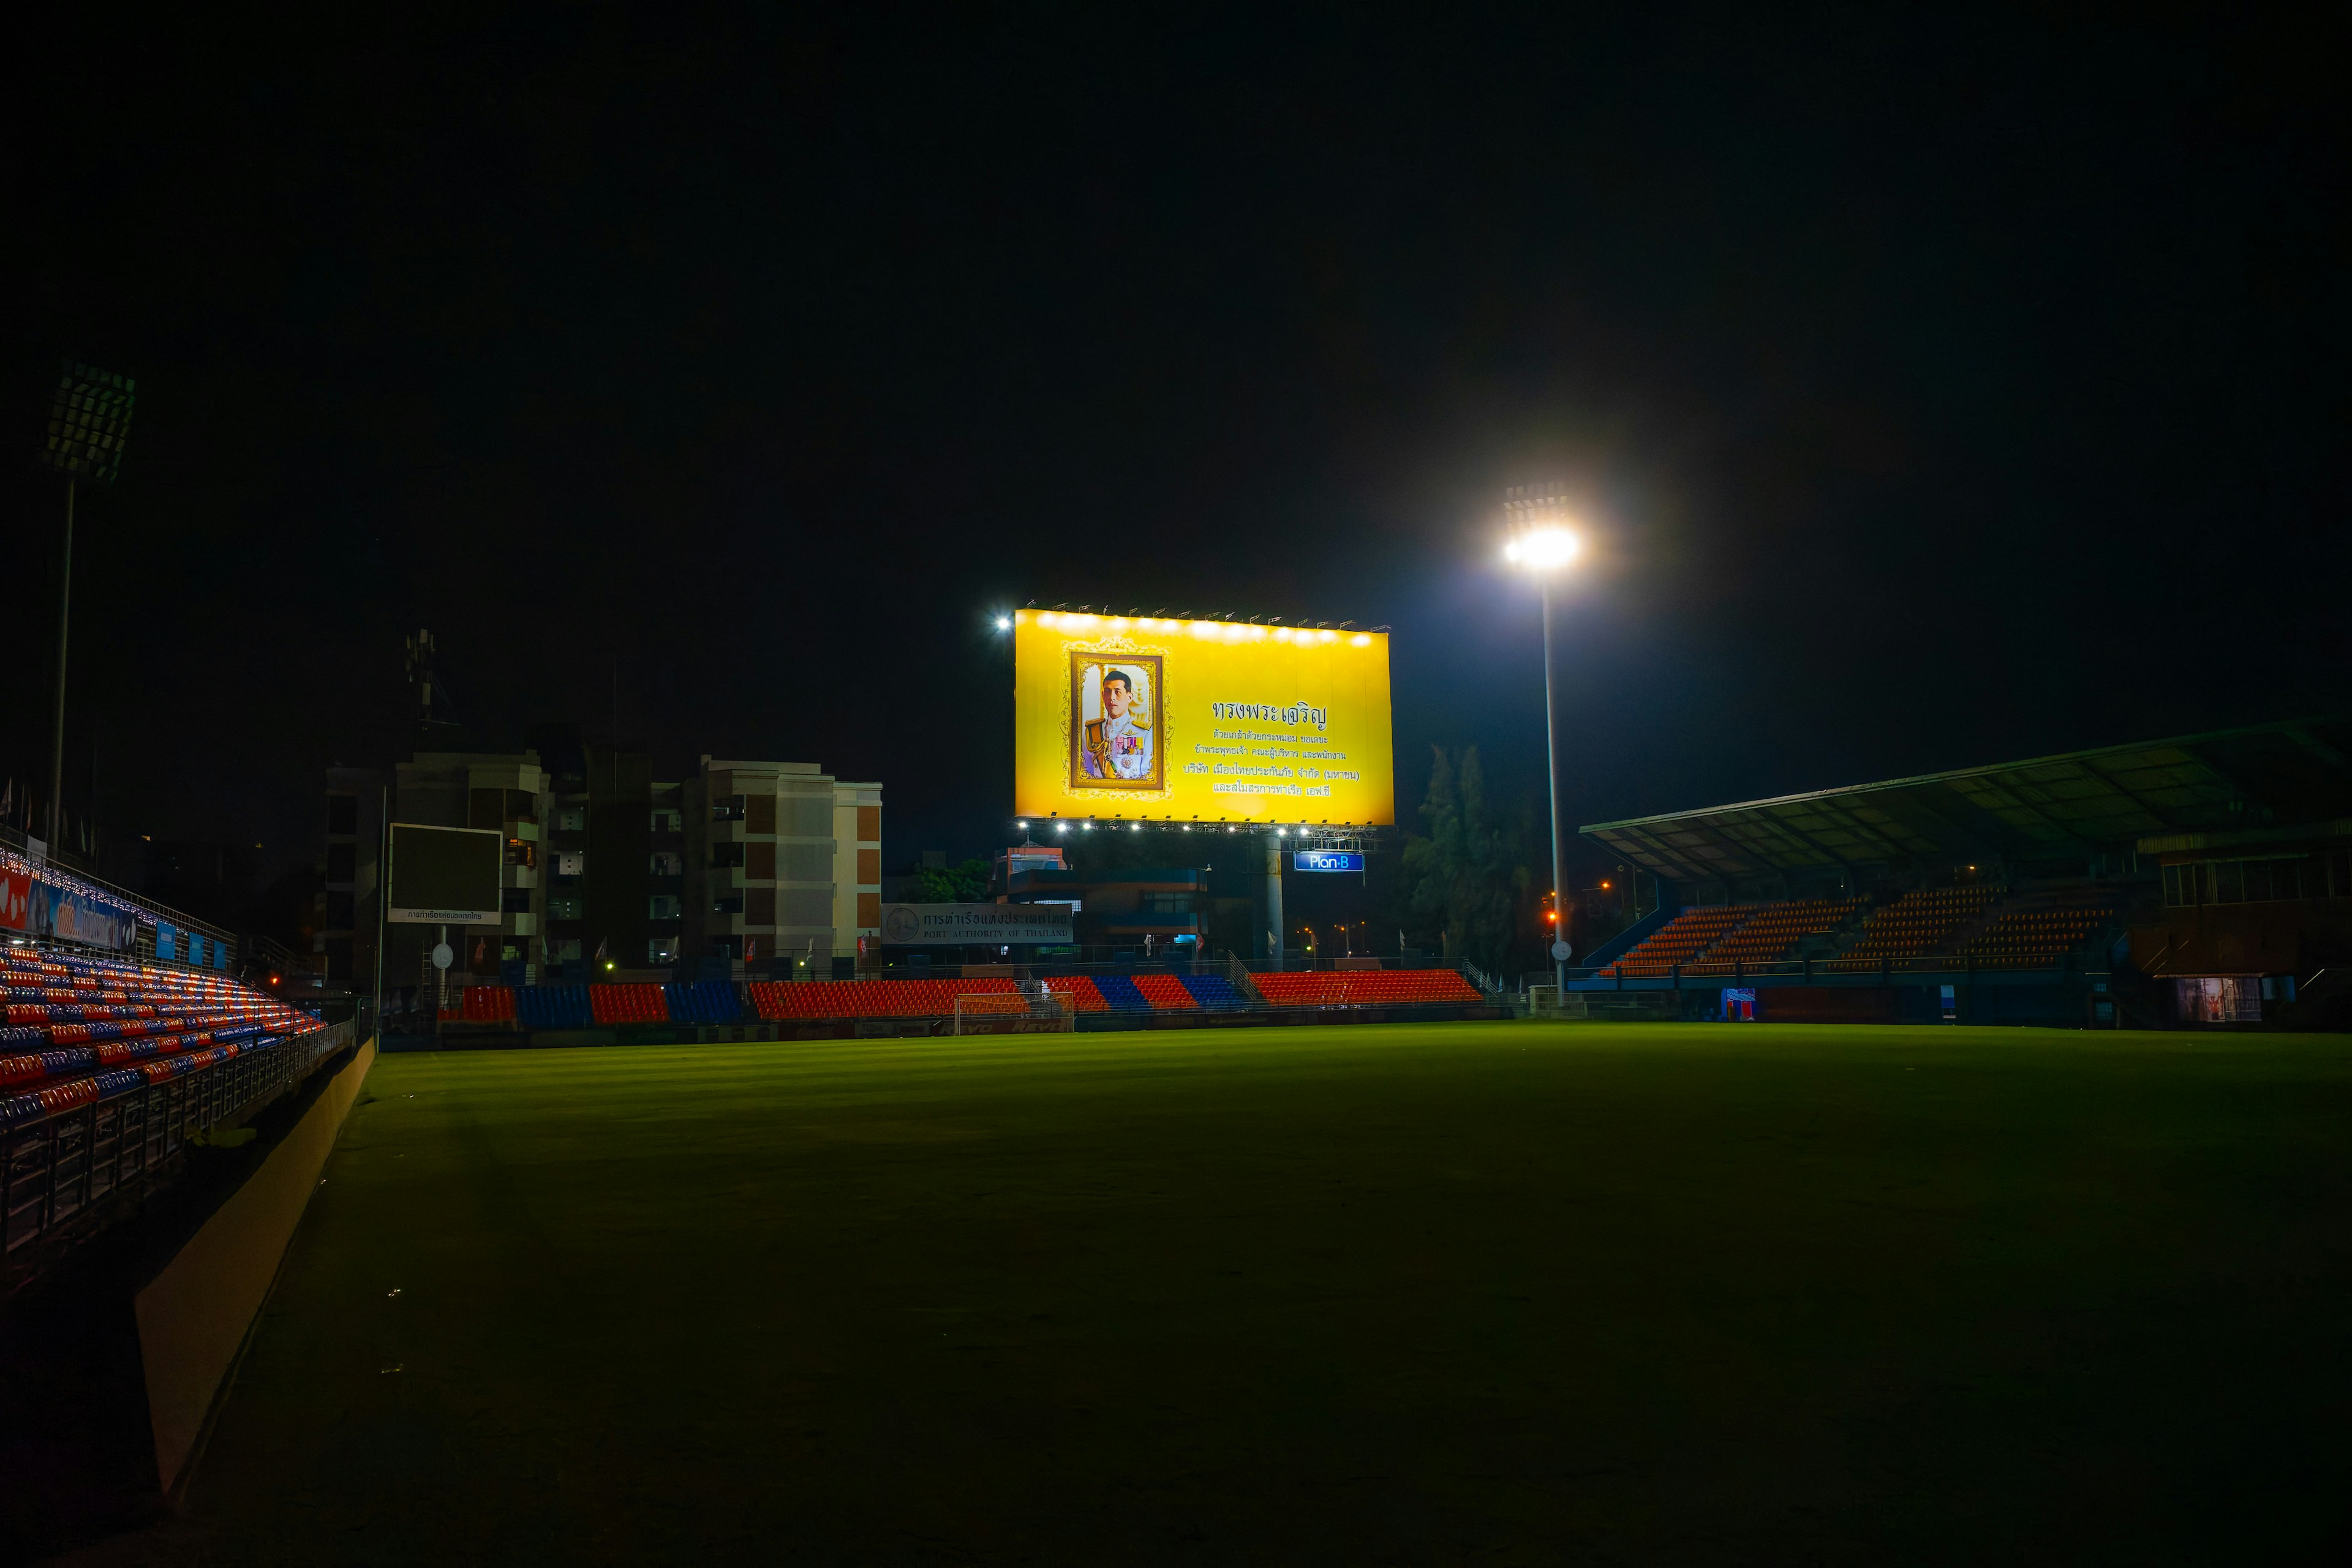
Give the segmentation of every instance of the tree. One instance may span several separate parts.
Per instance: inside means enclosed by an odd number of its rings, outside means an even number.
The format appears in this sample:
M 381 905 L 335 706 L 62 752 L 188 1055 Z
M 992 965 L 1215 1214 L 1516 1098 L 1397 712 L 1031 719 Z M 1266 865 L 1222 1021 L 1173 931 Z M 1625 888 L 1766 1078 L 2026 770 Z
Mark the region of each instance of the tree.
M 1433 923 L 1442 952 L 1500 973 L 1524 943 L 1522 913 L 1533 884 L 1525 852 L 1529 837 L 1525 820 L 1506 826 L 1494 821 L 1486 800 L 1483 771 L 1475 744 L 1465 749 L 1457 765 L 1442 748 L 1434 748 L 1430 783 L 1420 811 L 1430 830 L 1427 837 L 1409 834 L 1402 858 L 1410 909 Z
M 988 861 L 973 857 L 952 868 L 922 867 L 918 873 L 919 901 L 931 903 L 975 902 L 986 898 L 992 869 Z

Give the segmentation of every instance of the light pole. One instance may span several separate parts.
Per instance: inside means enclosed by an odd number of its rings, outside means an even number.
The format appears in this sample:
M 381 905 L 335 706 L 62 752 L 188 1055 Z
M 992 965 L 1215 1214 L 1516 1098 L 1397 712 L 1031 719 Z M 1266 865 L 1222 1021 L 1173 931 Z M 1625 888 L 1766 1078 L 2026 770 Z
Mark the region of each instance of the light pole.
M 61 572 L 47 851 L 53 857 L 62 848 L 62 773 L 75 498 L 79 479 L 109 486 L 116 480 L 134 404 L 135 384 L 130 379 L 67 359 L 50 401 L 40 462 L 68 475 Z
M 1559 824 L 1558 719 L 1553 666 L 1554 583 L 1559 572 L 1570 565 L 1581 548 L 1578 537 L 1563 526 L 1564 513 L 1560 496 L 1556 493 L 1515 487 L 1506 500 L 1506 511 L 1514 531 L 1504 550 L 1507 563 L 1536 577 L 1540 586 L 1547 720 L 1547 757 L 1549 780 L 1553 906 L 1557 920 L 1550 948 L 1559 995 L 1564 996 L 1570 950 L 1565 916 L 1564 843 Z

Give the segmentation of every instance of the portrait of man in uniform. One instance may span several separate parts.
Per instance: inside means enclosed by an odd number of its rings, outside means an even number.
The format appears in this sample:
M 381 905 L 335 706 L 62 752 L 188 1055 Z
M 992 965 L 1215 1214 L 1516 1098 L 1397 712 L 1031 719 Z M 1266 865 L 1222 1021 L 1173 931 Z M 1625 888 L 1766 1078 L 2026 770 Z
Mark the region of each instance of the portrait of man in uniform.
M 1161 788 L 1162 759 L 1159 744 L 1160 658 L 1153 654 L 1107 658 L 1099 655 L 1072 655 L 1072 783 L 1073 786 Z

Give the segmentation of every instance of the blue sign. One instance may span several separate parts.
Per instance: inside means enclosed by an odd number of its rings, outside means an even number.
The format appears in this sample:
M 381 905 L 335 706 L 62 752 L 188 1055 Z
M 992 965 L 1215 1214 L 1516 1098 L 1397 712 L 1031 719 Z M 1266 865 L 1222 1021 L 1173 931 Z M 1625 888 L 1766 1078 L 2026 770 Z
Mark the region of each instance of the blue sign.
M 1362 872 L 1365 868 L 1365 857 L 1361 852 L 1298 850 L 1293 852 L 1293 869 L 1301 872 Z

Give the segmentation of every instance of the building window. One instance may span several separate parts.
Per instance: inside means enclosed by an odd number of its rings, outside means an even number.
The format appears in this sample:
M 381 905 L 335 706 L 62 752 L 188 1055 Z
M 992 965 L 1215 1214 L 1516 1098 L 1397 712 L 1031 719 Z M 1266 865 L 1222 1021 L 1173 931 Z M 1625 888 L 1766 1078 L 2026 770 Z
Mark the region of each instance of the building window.
M 714 798 L 710 805 L 710 819 L 715 822 L 744 821 L 746 814 L 746 798 L 742 795 Z
M 555 874 L 559 877 L 575 877 L 584 874 L 585 863 L 585 851 L 560 851 L 555 858 Z
M 674 963 L 677 957 L 678 940 L 673 936 L 649 939 L 647 949 L 647 960 L 650 964 L 658 965 Z
M 715 842 L 710 847 L 709 865 L 715 868 L 740 868 L 746 863 L 746 845 L 739 840 Z
M 648 919 L 659 921 L 675 920 L 682 917 L 682 900 L 677 895 L 657 894 L 650 897 L 648 900 Z
M 583 957 L 583 940 L 579 938 L 568 938 L 557 942 L 552 945 L 556 962 L 579 962 Z
M 743 899 L 740 893 L 713 899 L 711 908 L 713 913 L 723 915 L 740 915 L 743 910 Z
M 683 815 L 681 811 L 671 808 L 655 808 L 650 815 L 651 830 L 656 833 L 679 833 L 683 831 Z
M 562 807 L 556 812 L 556 827 L 562 831 L 584 832 L 587 828 L 587 807 L 575 805 Z
M 356 846 L 349 843 L 336 843 L 327 846 L 325 881 L 330 884 L 351 883 L 356 881 Z
M 551 897 L 547 902 L 547 915 L 550 920 L 580 920 L 583 900 L 577 897 Z
M 2298 900 L 2328 897 L 2323 861 L 2308 857 L 2212 861 L 2166 866 L 2162 873 L 2164 900 L 2168 907 L 2190 907 L 2201 904 Z M 2336 894 L 2342 897 L 2348 889 L 2338 880 Z
M 656 851 L 650 856 L 650 872 L 656 877 L 678 877 L 683 875 L 684 860 L 683 855 L 673 851 Z
M 531 912 L 531 889 L 509 889 L 502 891 L 501 900 L 501 910 L 503 913 L 513 914 L 520 913 L 526 914 Z
M 355 835 L 357 831 L 357 796 L 349 795 L 330 795 L 327 798 L 327 832 L 331 835 Z
M 354 895 L 347 891 L 329 891 L 326 897 L 325 930 L 352 930 L 355 925 Z

